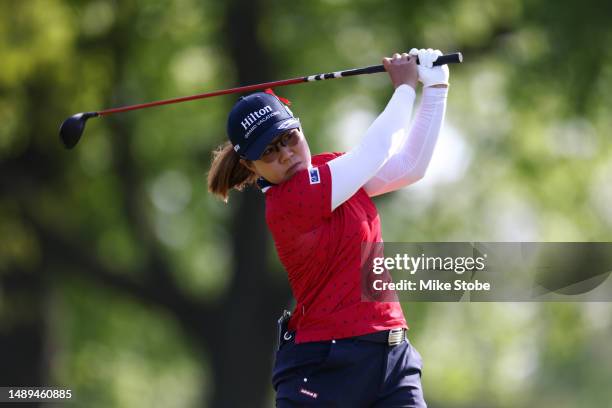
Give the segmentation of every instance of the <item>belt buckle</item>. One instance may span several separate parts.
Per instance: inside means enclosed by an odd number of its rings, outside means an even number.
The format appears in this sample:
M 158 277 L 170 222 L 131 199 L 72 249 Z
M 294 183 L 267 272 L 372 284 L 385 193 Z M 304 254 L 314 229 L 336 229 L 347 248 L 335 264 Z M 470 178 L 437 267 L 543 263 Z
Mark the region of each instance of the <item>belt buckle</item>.
M 401 344 L 404 339 L 404 329 L 402 328 L 397 328 L 389 330 L 388 335 L 388 345 L 391 346 L 395 346 Z
M 291 316 L 291 312 L 284 310 L 282 316 L 278 319 L 277 324 L 277 352 L 285 342 L 291 340 L 291 334 L 288 330 L 288 324 Z

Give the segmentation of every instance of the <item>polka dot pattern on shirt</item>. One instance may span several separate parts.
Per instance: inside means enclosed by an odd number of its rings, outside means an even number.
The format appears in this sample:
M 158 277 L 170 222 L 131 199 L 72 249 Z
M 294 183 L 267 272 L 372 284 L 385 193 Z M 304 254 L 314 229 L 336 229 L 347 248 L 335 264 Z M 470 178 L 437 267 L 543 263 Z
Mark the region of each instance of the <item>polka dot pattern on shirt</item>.
M 382 242 L 378 213 L 372 201 L 362 189 L 332 212 L 331 207 L 331 173 L 326 162 L 341 155 L 337 153 L 328 153 L 312 157 L 312 166 L 319 169 L 320 183 L 311 184 L 308 170 L 296 173 L 291 179 L 280 185 L 271 187 L 266 193 L 266 220 L 272 234 L 279 257 L 286 270 L 297 305 L 290 323 L 290 328 L 297 329 L 296 342 L 318 341 L 343 338 L 406 325 L 401 308 L 398 303 L 362 302 L 360 265 L 362 243 Z

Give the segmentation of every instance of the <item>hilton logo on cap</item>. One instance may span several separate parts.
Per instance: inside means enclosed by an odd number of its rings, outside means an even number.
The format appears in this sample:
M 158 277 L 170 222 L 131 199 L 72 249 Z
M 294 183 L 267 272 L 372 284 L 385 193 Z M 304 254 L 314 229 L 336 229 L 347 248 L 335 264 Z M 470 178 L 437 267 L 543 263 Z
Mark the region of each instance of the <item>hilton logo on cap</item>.
M 274 110 L 268 105 L 266 105 L 266 106 L 256 111 L 254 111 L 250 113 L 242 120 L 241 124 L 245 130 L 258 119 L 268 113 L 270 113 Z

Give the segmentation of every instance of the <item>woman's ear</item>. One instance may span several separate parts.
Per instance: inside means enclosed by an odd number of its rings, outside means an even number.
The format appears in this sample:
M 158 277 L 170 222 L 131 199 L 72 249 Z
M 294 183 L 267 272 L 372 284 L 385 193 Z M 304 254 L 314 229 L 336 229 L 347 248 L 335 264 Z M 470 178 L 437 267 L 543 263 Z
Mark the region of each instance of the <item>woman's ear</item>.
M 242 159 L 241 157 L 240 162 L 241 166 L 242 165 L 252 172 L 257 174 L 255 167 L 252 162 L 253 161 Z

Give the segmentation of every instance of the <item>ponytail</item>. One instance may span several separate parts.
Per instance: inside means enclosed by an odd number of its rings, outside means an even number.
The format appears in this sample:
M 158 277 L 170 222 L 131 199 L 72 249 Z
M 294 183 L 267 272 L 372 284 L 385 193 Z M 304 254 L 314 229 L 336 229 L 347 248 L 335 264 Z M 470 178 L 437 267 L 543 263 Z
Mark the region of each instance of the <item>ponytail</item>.
M 245 166 L 241 164 L 239 155 L 235 152 L 231 143 L 227 141 L 215 149 L 207 179 L 209 191 L 220 198 L 227 203 L 229 191 L 233 188 L 240 191 L 248 185 L 255 183 L 257 176 Z

